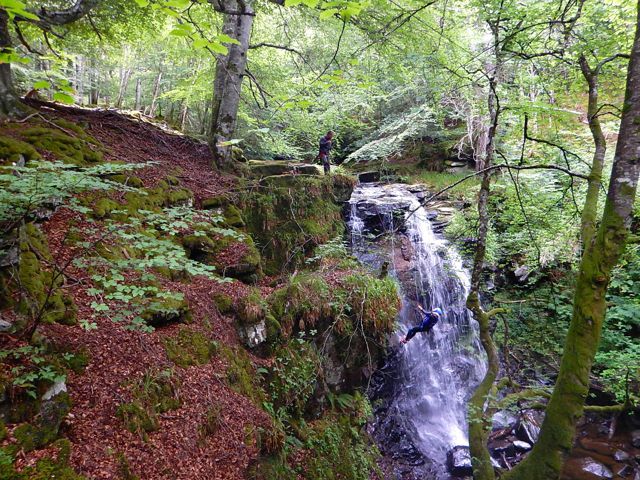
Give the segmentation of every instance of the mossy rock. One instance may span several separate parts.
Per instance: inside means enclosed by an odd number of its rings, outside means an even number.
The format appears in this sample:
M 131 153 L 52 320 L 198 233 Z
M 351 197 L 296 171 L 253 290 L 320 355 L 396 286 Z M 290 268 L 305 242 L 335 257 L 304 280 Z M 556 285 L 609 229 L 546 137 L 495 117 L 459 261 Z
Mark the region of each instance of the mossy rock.
M 236 316 L 242 326 L 254 325 L 265 319 L 268 312 L 268 304 L 262 296 L 260 290 L 256 288 L 252 288 L 246 296 L 240 298 L 237 302 L 235 309 Z
M 223 293 L 214 293 L 212 298 L 216 306 L 221 314 L 225 314 L 230 313 L 233 309 L 233 300 L 230 296 Z
M 42 402 L 39 413 L 33 423 L 26 423 L 19 426 L 14 430 L 14 435 L 23 450 L 29 451 L 43 447 L 57 438 L 59 429 L 62 422 L 71 408 L 71 401 L 69 395 L 65 392 L 61 392 L 51 398 Z
M 208 234 L 204 232 L 204 234 L 184 236 L 181 240 L 183 245 L 188 251 L 188 256 L 193 260 L 213 266 L 224 276 L 238 279 L 247 283 L 255 283 L 261 274 L 261 260 L 260 255 L 251 237 L 238 231 L 236 236 L 226 235 L 220 235 L 216 233 Z M 245 252 L 231 265 L 218 259 L 219 255 L 230 249 L 242 248 Z
M 268 275 L 276 275 L 288 270 L 292 270 L 300 266 L 316 247 L 343 233 L 344 229 L 341 203 L 336 201 L 334 180 L 332 176 L 285 175 L 278 177 L 263 178 L 265 188 L 248 192 L 242 199 L 242 208 L 246 225 L 246 229 L 257 244 L 262 258 L 264 272 Z
M 122 205 L 107 197 L 101 197 L 96 200 L 92 207 L 93 212 L 94 216 L 100 219 L 104 218 L 109 217 L 112 211 L 116 210 L 120 210 L 123 208 Z
M 224 220 L 225 224 L 231 227 L 240 228 L 244 227 L 245 223 L 240 210 L 234 205 L 231 204 L 226 206 L 223 213 L 224 215 Z
M 47 270 L 45 265 L 40 261 L 39 257 L 51 262 L 51 256 L 46 238 L 39 228 L 30 222 L 25 227 L 21 236 L 20 249 L 20 261 L 18 267 L 18 286 L 23 294 L 17 309 L 19 313 L 28 314 L 34 312 L 41 312 L 41 321 L 48 323 L 60 323 L 73 326 L 77 321 L 77 309 L 71 297 L 63 294 L 61 290 L 62 284 L 62 277 L 56 277 L 54 273 Z
M 0 136 L 0 165 L 9 165 L 13 163 L 17 163 L 23 160 L 26 162 L 40 158 L 40 156 L 34 147 L 28 143 L 5 136 Z
M 203 365 L 209 362 L 212 357 L 216 354 L 218 347 L 217 342 L 211 340 L 202 333 L 185 328 L 181 328 L 177 336 L 165 337 L 163 342 L 168 358 L 177 365 L 184 368 L 189 366 L 198 365 Z
M 116 174 L 108 176 L 108 179 L 114 182 L 122 184 L 130 187 L 137 188 L 143 188 L 144 186 L 143 181 L 139 177 L 131 175 L 123 174 Z
M 250 177 L 263 177 L 278 176 L 290 174 L 298 175 L 299 174 L 317 176 L 322 172 L 318 166 L 311 164 L 306 164 L 295 162 L 280 161 L 276 160 L 272 161 L 251 160 L 248 164 Z
M 155 301 L 148 305 L 140 315 L 144 319 L 147 324 L 155 327 L 171 323 L 189 323 L 192 319 L 190 310 L 188 304 L 184 298 L 180 299 L 174 298 L 168 298 Z
M 226 346 L 221 346 L 221 352 L 223 357 L 227 362 L 226 378 L 229 386 L 237 392 L 249 398 L 258 405 L 262 405 L 262 403 L 265 399 L 265 393 L 261 386 L 256 370 L 247 353 L 241 348 L 232 349 Z
M 103 154 L 90 141 L 80 138 L 75 138 L 55 129 L 40 127 L 33 127 L 22 132 L 23 138 L 37 149 L 50 152 L 59 160 L 68 163 L 81 166 L 89 164 L 94 164 L 103 161 Z
M 220 208 L 225 206 L 229 203 L 229 199 L 223 195 L 217 195 L 219 196 L 210 197 L 202 200 L 201 204 L 203 209 L 207 210 Z

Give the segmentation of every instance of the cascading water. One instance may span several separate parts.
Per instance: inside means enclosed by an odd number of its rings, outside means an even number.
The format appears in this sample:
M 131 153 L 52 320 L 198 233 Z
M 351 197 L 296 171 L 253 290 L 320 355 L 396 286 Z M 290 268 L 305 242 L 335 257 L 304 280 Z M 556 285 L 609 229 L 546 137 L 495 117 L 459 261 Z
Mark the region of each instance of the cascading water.
M 404 185 L 360 184 L 355 190 L 350 200 L 351 212 L 349 221 L 353 252 L 361 262 L 373 268 L 378 268 L 386 261 L 390 266 L 389 273 L 398 279 L 404 304 L 399 317 L 399 328 L 391 342 L 393 365 L 383 370 L 385 389 L 384 407 L 377 409 L 378 422 L 386 428 L 386 438 L 377 438 L 383 443 L 401 442 L 403 446 L 381 445 L 382 450 L 394 451 L 394 457 L 409 456 L 412 460 L 404 464 L 421 465 L 415 458 L 421 454 L 429 464 L 428 471 L 436 480 L 450 478 L 446 468 L 447 453 L 453 446 L 468 445 L 466 419 L 466 402 L 485 372 L 485 361 L 481 354 L 476 323 L 465 306 L 470 279 L 462 264 L 462 258 L 444 239 L 434 233 L 427 211 L 421 207 L 418 198 Z M 431 332 L 419 334 L 405 346 L 398 345 L 398 341 L 411 326 L 420 322 L 415 312 L 416 300 L 428 309 L 439 307 L 445 311 L 444 316 Z M 393 232 L 397 228 L 403 233 L 381 237 L 381 233 Z M 383 240 L 371 239 L 372 235 Z

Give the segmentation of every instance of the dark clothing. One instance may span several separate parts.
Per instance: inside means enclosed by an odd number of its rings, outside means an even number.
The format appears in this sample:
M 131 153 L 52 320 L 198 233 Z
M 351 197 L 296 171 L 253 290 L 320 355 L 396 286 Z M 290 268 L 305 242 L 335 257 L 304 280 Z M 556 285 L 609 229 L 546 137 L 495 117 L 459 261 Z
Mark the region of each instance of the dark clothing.
M 330 173 L 330 166 L 329 153 L 332 147 L 332 139 L 325 136 L 321 137 L 319 143 L 319 157 L 323 165 L 324 173 L 326 174 Z
M 332 147 L 332 139 L 328 138 L 325 134 L 325 136 L 321 137 L 319 143 L 319 149 L 321 158 L 323 153 L 328 155 Z
M 435 325 L 439 320 L 439 316 L 430 312 L 424 312 L 423 317 L 421 324 L 410 329 L 406 335 L 405 340 L 408 341 L 416 335 L 416 333 L 423 332 L 429 332 Z

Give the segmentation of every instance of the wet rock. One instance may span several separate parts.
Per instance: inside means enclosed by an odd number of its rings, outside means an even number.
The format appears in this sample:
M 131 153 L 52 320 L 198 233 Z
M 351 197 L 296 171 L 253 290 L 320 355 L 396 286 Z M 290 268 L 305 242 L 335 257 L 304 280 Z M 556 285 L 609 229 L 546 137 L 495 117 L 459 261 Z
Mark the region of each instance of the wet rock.
M 596 479 L 613 479 L 613 473 L 604 465 L 590 457 L 586 457 L 580 460 L 580 467 L 582 472 L 590 474 Z
M 623 464 L 625 465 L 618 465 L 614 470 L 614 472 L 616 476 L 626 478 L 631 477 L 634 473 L 634 468 L 627 464 Z
M 543 418 L 543 414 L 534 410 L 526 410 L 520 419 L 516 428 L 516 434 L 518 438 L 530 444 L 534 444 L 538 439 Z
M 456 446 L 447 452 L 447 464 L 449 471 L 454 475 L 459 476 L 472 475 L 472 466 L 470 450 L 468 446 Z
M 528 451 L 532 449 L 532 445 L 526 442 L 519 440 L 517 440 L 513 442 L 514 447 L 519 451 L 522 452 Z
M 515 426 L 517 422 L 517 417 L 509 412 L 507 411 L 498 411 L 492 418 L 492 430 L 504 429 Z
M 376 171 L 370 171 L 366 172 L 363 172 L 358 175 L 358 180 L 362 183 L 369 183 L 376 182 L 380 181 L 380 172 Z
M 635 430 L 631 432 L 631 442 L 634 448 L 640 448 L 640 428 L 639 430 Z
M 518 282 L 522 283 L 526 281 L 531 272 L 528 266 L 524 265 L 519 267 L 514 270 L 514 275 L 516 278 Z
M 13 327 L 13 324 L 9 322 L 2 319 L 0 319 L 0 333 L 6 333 L 11 331 Z
M 628 453 L 622 450 L 616 450 L 613 456 L 614 459 L 619 462 L 623 462 L 629 460 L 631 457 Z
M 266 325 L 264 319 L 262 321 L 256 324 L 242 327 L 239 332 L 241 338 L 244 342 L 249 348 L 253 348 L 263 343 L 267 340 L 267 332 Z
M 503 454 L 508 457 L 511 457 L 515 455 L 515 447 L 513 443 L 507 439 L 502 439 L 491 442 L 489 445 L 489 450 L 492 456 L 501 457 Z

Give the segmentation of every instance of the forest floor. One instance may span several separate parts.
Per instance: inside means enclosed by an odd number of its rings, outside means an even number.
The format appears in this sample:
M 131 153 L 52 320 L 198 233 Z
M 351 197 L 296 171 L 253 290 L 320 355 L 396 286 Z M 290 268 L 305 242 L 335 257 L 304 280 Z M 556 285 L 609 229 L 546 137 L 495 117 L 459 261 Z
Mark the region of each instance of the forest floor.
M 128 478 L 126 472 L 138 472 L 143 479 L 243 479 L 249 463 L 259 454 L 254 442 L 250 440 L 258 427 L 270 424 L 269 416 L 251 400 L 233 390 L 224 381 L 229 361 L 218 355 L 205 365 L 183 368 L 169 363 L 162 341 L 165 337 L 174 335 L 182 326 L 174 325 L 158 328 L 151 334 L 132 331 L 105 318 L 96 318 L 97 329 L 90 332 L 74 326 L 44 325 L 41 332 L 51 343 L 64 349 L 86 353 L 90 361 L 82 374 L 69 373 L 66 384 L 74 404 L 60 431 L 72 442 L 71 465 L 80 473 L 94 479 Z M 7 132 L 20 130 L 41 119 L 45 122 L 60 118 L 79 124 L 105 147 L 105 160 L 119 162 L 156 162 L 153 166 L 135 172 L 148 188 L 170 174 L 179 178 L 182 185 L 193 192 L 197 205 L 204 198 L 226 193 L 234 188 L 234 177 L 213 171 L 209 147 L 188 137 L 167 132 L 148 122 L 127 117 L 112 111 L 96 111 L 64 107 L 53 110 L 42 106 L 39 115 L 26 123 L 7 126 Z M 127 430 L 116 414 L 116 407 L 130 398 L 130 384 L 150 372 L 160 372 L 169 369 L 174 372 L 173 378 L 181 393 L 181 407 L 159 415 L 159 429 L 144 436 Z M 238 281 L 223 283 L 199 277 L 193 283 L 167 282 L 167 288 L 184 293 L 193 317 L 189 328 L 232 349 L 241 347 L 232 319 L 220 314 L 211 299 L 214 293 L 221 292 L 234 298 L 244 295 L 247 287 Z M 73 253 L 62 244 L 72 220 L 77 225 L 77 213 L 61 207 L 44 226 L 55 261 L 62 264 Z M 67 278 L 75 278 L 77 282 L 65 282 L 64 291 L 73 298 L 78 307 L 78 319 L 92 319 L 91 300 L 82 287 L 88 272 L 72 267 Z M 16 466 L 21 469 L 52 453 L 50 447 L 28 453 L 20 452 Z M 220 414 L 218 430 L 205 436 L 200 433 L 212 409 Z M 16 346 L 20 341 L 4 335 L 0 338 L 1 348 Z M 9 437 L 0 446 L 8 445 L 12 438 L 9 428 Z M 252 361 L 258 364 L 265 361 L 252 356 Z

